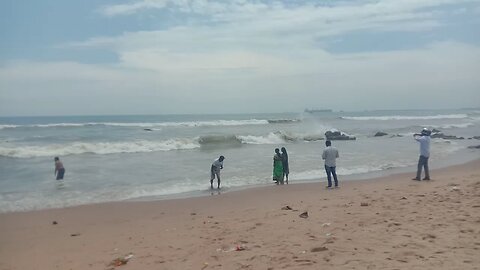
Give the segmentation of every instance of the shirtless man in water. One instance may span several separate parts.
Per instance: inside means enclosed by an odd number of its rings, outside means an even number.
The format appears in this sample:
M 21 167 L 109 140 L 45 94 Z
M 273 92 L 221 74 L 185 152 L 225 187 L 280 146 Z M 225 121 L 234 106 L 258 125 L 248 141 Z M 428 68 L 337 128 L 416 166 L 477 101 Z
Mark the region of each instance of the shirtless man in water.
M 56 157 L 54 158 L 55 164 L 55 170 L 54 175 L 56 175 L 56 180 L 63 180 L 64 175 L 65 171 L 63 164 L 58 157 Z

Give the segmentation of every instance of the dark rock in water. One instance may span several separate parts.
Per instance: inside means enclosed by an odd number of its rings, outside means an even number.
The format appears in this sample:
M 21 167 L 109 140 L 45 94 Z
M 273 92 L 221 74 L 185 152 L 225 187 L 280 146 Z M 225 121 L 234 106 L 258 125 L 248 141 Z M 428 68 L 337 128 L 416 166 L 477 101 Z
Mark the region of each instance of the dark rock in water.
M 153 131 L 153 130 L 149 128 L 146 128 L 143 130 L 148 131 Z
M 349 135 L 339 131 L 327 131 L 326 133 L 325 131 L 325 135 L 327 139 L 328 140 L 356 140 L 356 137 Z
M 441 132 L 437 132 L 439 133 L 433 133 L 431 136 L 431 138 L 437 138 L 453 140 L 462 140 L 465 138 L 463 137 L 458 137 L 454 135 L 446 135 Z
M 469 149 L 480 149 L 480 145 L 475 145 L 477 146 L 468 146 Z
M 433 128 L 431 132 L 434 133 L 441 133 L 441 131 L 437 129 L 434 128 L 434 130 Z
M 480 140 L 480 136 L 473 136 L 472 139 L 475 139 Z
M 388 135 L 388 133 L 382 132 L 381 131 L 377 132 L 374 136 L 375 137 L 379 137 Z

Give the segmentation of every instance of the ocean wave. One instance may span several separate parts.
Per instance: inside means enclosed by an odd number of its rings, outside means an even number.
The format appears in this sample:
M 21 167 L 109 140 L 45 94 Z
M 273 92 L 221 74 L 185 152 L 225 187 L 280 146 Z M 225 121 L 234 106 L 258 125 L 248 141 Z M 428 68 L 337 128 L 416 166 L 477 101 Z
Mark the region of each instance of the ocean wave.
M 282 132 L 278 131 L 276 132 L 272 132 L 266 135 L 212 135 L 202 136 L 198 138 L 198 142 L 202 145 L 215 144 L 227 144 L 231 145 L 246 144 L 252 144 L 256 145 L 267 144 L 280 144 L 288 142 L 303 141 L 315 141 L 324 139 L 324 134 L 297 134 L 286 132 Z
M 171 140 L 159 141 L 144 141 L 122 142 L 98 142 L 94 143 L 80 142 L 76 142 L 68 144 L 55 144 L 43 146 L 0 146 L 0 156 L 19 158 L 31 158 L 35 157 L 76 155 L 89 153 L 102 155 L 109 154 L 130 153 L 183 150 L 199 148 L 200 146 L 196 140 L 182 139 L 169 139 Z
M 202 145 L 213 144 L 240 144 L 243 142 L 237 136 L 233 135 L 205 135 L 207 136 L 202 136 L 198 138 L 198 142 Z
M 13 128 L 45 128 L 68 127 L 78 127 L 101 126 L 124 127 L 154 128 L 157 127 L 192 127 L 215 126 L 232 126 L 255 125 L 266 125 L 270 123 L 269 121 L 275 121 L 271 123 L 275 123 L 277 121 L 288 121 L 286 120 L 266 120 L 251 119 L 247 120 L 223 120 L 201 121 L 173 122 L 148 122 L 144 123 L 126 122 L 98 122 L 76 123 L 60 123 L 42 124 L 20 125 L 0 125 L 0 129 Z
M 269 121 L 267 122 L 271 124 L 275 124 L 292 123 L 301 122 L 301 120 L 297 119 L 270 119 L 266 121 Z
M 20 126 L 17 125 L 0 125 L 0 130 L 3 129 L 12 128 L 16 128 Z
M 445 119 L 459 119 L 468 118 L 468 114 L 451 114 L 447 115 L 442 115 L 420 116 L 402 116 L 398 115 L 388 116 L 360 116 L 356 117 L 354 116 L 348 117 L 350 116 L 344 116 L 340 117 L 341 119 L 350 120 L 364 121 L 373 120 L 383 121 L 392 120 L 424 120 Z
M 278 144 L 285 143 L 285 140 L 281 138 L 281 137 L 280 133 L 269 133 L 268 135 L 264 136 L 244 135 L 238 136 L 238 137 L 242 143 L 247 144 L 254 144 L 258 145 L 263 144 Z
M 459 124 L 446 124 L 435 126 L 431 126 L 432 128 L 441 129 L 461 128 L 467 128 L 475 125 L 473 124 L 475 123 L 461 123 Z
M 288 142 L 303 141 L 316 141 L 325 139 L 323 134 L 305 134 L 285 132 L 272 132 L 267 135 L 263 136 L 245 135 L 241 136 L 237 136 L 243 143 L 248 144 L 279 144 Z
M 325 139 L 323 134 L 297 134 L 285 132 L 272 132 L 266 135 L 208 135 L 191 138 L 176 138 L 159 141 L 150 141 L 144 140 L 120 142 L 75 142 L 63 144 L 37 145 L 29 145 L 25 146 L 12 144 L 12 142 L 7 142 L 0 145 L 0 156 L 19 158 L 29 158 L 51 156 L 62 155 L 76 155 L 89 153 L 103 155 L 109 154 L 130 153 L 138 153 L 164 151 L 179 150 L 188 150 L 210 145 L 231 145 L 252 144 L 256 145 L 265 144 L 279 144 L 298 141 L 316 141 Z

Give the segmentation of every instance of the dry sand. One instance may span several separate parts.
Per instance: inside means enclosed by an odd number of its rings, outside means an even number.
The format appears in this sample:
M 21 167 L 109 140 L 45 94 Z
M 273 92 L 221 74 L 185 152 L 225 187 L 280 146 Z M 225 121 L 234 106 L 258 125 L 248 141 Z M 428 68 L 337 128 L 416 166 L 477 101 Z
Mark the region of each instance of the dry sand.
M 223 194 L 214 192 L 212 196 L 151 202 L 127 202 L 100 204 L 60 209 L 0 214 L 0 270 L 105 269 L 136 270 L 169 269 L 468 269 L 480 269 L 480 160 L 470 163 L 432 171 L 433 180 L 419 182 L 410 180 L 412 173 L 395 175 L 372 180 L 341 182 L 341 189 L 325 190 L 325 182 L 256 188 Z M 107 266 L 116 258 L 130 254 L 134 254 L 125 266 Z M 308 219 L 298 216 L 304 211 L 308 211 Z M 293 210 L 281 210 L 288 205 Z

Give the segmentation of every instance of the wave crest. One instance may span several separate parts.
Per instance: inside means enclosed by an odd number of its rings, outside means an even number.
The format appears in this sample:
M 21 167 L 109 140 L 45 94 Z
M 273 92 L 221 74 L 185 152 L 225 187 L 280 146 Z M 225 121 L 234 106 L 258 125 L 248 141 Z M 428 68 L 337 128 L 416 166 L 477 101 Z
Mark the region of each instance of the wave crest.
M 212 144 L 240 144 L 243 142 L 237 136 L 233 135 L 206 135 L 208 136 L 203 136 L 199 137 L 198 141 L 201 145 Z
M 285 132 L 272 132 L 266 135 L 209 135 L 192 138 L 177 138 L 159 141 L 149 141 L 145 140 L 118 142 L 76 142 L 61 144 L 39 145 L 16 145 L 9 143 L 0 144 L 0 156 L 19 158 L 32 158 L 36 157 L 76 155 L 89 153 L 101 155 L 127 153 L 139 153 L 178 150 L 187 150 L 199 148 L 203 146 L 213 145 L 217 144 L 234 146 L 244 144 L 253 144 L 257 145 L 264 144 L 279 144 L 298 141 L 316 141 L 325 139 L 323 134 L 297 134 Z
M 364 121 L 373 120 L 383 121 L 392 120 L 424 120 L 445 119 L 459 119 L 468 118 L 468 114 L 451 114 L 447 115 L 442 115 L 420 116 L 402 116 L 398 115 L 390 116 L 357 116 L 359 117 L 353 116 L 344 116 L 340 117 L 341 119 L 350 120 Z
M 69 144 L 55 144 L 43 146 L 22 146 L 18 147 L 6 146 L 0 146 L 0 156 L 19 158 L 29 158 L 61 155 L 62 156 L 84 154 L 88 153 L 104 155 L 107 154 L 132 153 L 161 151 L 180 150 L 199 148 L 200 146 L 195 140 L 183 139 L 169 139 L 171 140 L 159 141 L 145 141 L 123 142 L 98 142 L 94 143 L 76 142 Z
M 13 128 L 45 128 L 68 127 L 83 127 L 100 126 L 123 127 L 155 128 L 156 127 L 192 127 L 215 126 L 232 126 L 255 125 L 266 125 L 270 123 L 269 121 L 278 121 L 276 120 L 266 120 L 251 119 L 247 120 L 223 120 L 201 121 L 173 122 L 149 122 L 145 123 L 125 122 L 98 122 L 76 123 L 60 123 L 42 124 L 20 125 L 0 125 L 0 129 Z M 286 120 L 277 120 L 280 121 L 288 121 Z

